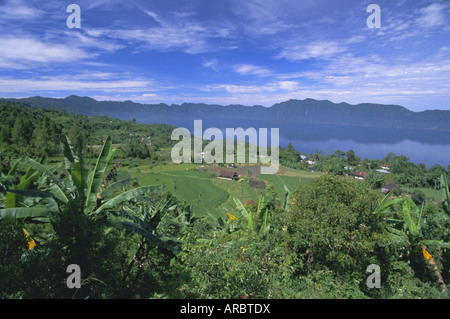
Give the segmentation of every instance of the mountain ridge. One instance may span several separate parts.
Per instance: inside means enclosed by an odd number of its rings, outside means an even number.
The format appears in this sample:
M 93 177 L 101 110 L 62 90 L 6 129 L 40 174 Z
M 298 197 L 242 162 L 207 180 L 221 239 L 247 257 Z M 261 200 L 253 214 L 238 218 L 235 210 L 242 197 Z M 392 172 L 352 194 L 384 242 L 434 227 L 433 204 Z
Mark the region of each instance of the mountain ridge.
M 368 127 L 422 129 L 450 131 L 450 111 L 444 110 L 428 110 L 415 112 L 399 105 L 367 103 L 351 104 L 345 102 L 335 103 L 328 100 L 317 100 L 309 98 L 302 100 L 292 99 L 274 104 L 269 107 L 259 105 L 247 106 L 239 104 L 224 105 L 186 102 L 181 104 L 146 104 L 129 101 L 98 101 L 90 97 L 84 96 L 71 95 L 64 98 L 53 98 L 37 96 L 16 99 L 10 98 L 0 98 L 0 102 L 14 102 L 25 103 L 38 108 L 57 108 L 81 115 L 96 116 L 104 115 L 125 120 L 135 118 L 142 122 L 150 124 L 157 123 L 165 123 L 170 124 L 175 121 L 191 121 L 195 119 L 222 121 L 227 120 L 246 121 L 244 120 L 260 121 L 269 126 L 275 124 L 279 125 L 296 123 L 350 125 Z

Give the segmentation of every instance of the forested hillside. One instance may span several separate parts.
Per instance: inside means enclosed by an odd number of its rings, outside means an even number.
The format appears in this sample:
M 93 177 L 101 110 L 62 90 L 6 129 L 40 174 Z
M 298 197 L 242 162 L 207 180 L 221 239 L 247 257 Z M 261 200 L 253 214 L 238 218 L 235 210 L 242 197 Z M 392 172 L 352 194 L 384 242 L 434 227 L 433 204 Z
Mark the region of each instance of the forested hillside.
M 150 155 L 147 150 L 156 151 L 162 147 L 168 147 L 173 144 L 170 135 L 174 127 L 164 124 L 147 125 L 137 122 L 133 119 L 129 121 L 124 121 L 104 116 L 97 117 L 73 114 L 62 109 L 46 109 L 36 108 L 20 103 L 0 103 L 0 145 L 4 153 L 16 156 L 25 154 L 39 156 L 45 155 L 52 157 L 60 154 L 60 136 L 63 132 L 68 134 L 77 152 L 82 153 L 87 152 L 91 154 L 102 144 L 105 136 L 111 135 L 113 144 L 123 145 L 124 156 L 143 158 Z

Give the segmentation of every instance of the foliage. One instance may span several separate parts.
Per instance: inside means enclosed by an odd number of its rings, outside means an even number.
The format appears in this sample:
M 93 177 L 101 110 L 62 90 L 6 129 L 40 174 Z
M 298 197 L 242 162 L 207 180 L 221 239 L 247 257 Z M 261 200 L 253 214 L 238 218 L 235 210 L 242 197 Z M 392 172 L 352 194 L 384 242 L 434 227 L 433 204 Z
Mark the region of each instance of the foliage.
M 46 269 L 54 271 L 44 280 L 53 288 L 46 293 L 42 290 L 45 285 L 38 287 L 32 285 L 23 292 L 38 297 L 68 297 L 69 290 L 61 283 L 66 274 L 62 271 L 70 264 L 78 264 L 86 277 L 84 286 L 77 291 L 77 297 L 96 297 L 95 290 L 103 290 L 98 285 L 108 285 L 109 275 L 104 272 L 108 265 L 108 258 L 103 257 L 117 258 L 118 254 L 110 236 L 104 237 L 106 227 L 115 226 L 120 229 L 126 224 L 108 216 L 107 211 L 111 215 L 111 210 L 123 203 L 132 201 L 143 195 L 158 191 L 160 187 L 150 186 L 137 188 L 126 191 L 112 191 L 113 197 L 107 200 L 102 197 L 103 190 L 107 190 L 106 172 L 115 150 L 111 149 L 111 138 L 107 138 L 91 171 L 86 170 L 83 158 L 75 154 L 67 136 L 62 136 L 61 141 L 64 157 L 64 162 L 67 179 L 63 181 L 55 172 L 58 167 L 48 169 L 40 163 L 29 158 L 27 162 L 30 166 L 18 185 L 13 185 L 4 190 L 8 193 L 3 200 L 5 208 L 0 210 L 0 220 L 15 222 L 25 225 L 31 222 L 44 222 L 44 226 L 34 229 L 35 238 L 39 237 L 38 245 L 30 253 L 30 260 L 26 260 L 24 267 L 28 268 L 32 264 L 36 264 L 27 272 L 42 280 L 47 271 L 41 267 L 43 258 L 51 258 Z M 144 236 L 147 241 L 151 240 L 152 247 L 162 244 L 162 237 L 156 234 L 151 234 L 148 227 Z M 132 231 L 142 235 L 142 232 L 133 227 Z M 49 223 L 52 227 L 52 231 L 44 227 Z M 118 279 L 113 278 L 109 283 L 109 286 Z M 123 276 L 122 283 L 126 282 L 127 276 Z M 161 215 L 161 208 L 155 212 Z M 32 189 L 35 187 L 43 189 Z
M 186 166 L 158 165 L 160 148 L 171 144 L 162 136 L 170 130 L 169 126 L 142 126 L 134 121 L 120 121 L 104 117 L 73 116 L 74 121 L 69 121 L 69 114 L 60 110 L 39 110 L 9 104 L 0 106 L 0 160 L 0 298 L 342 298 L 448 298 L 445 288 L 450 279 L 450 205 L 446 169 L 438 166 L 427 169 L 420 165 L 410 165 L 406 157 L 390 154 L 383 160 L 365 160 L 361 167 L 371 172 L 367 181 L 360 181 L 344 177 L 347 165 L 360 165 L 353 151 L 323 155 L 318 151 L 310 156 L 319 159 L 318 168 L 334 173 L 315 178 L 311 174 L 301 182 L 297 176 L 255 176 L 271 183 L 264 189 L 244 197 L 243 184 L 211 182 L 212 177 Z M 382 163 L 391 165 L 392 175 L 385 175 L 386 181 L 394 182 L 403 176 L 405 184 L 421 186 L 425 184 L 440 189 L 442 200 L 438 203 L 415 196 L 392 197 L 392 193 L 382 197 L 376 189 L 383 182 L 375 171 Z M 120 167 L 124 163 L 141 165 L 121 143 L 144 143 L 151 157 L 138 173 Z M 73 290 L 66 287 L 67 266 L 73 263 L 80 265 L 82 272 L 82 288 Z M 366 285 L 367 267 L 372 263 L 381 267 L 381 289 L 371 289 Z M 305 168 L 300 154 L 290 145 L 279 154 L 290 167 Z M 187 197 L 199 200 L 191 205 L 184 203 Z M 120 153 L 122 163 L 113 161 L 113 156 Z M 146 183 L 141 186 L 131 173 Z M 26 239 L 33 239 L 35 246 L 30 246 Z M 225 187 L 239 189 L 233 193 Z
M 304 187 L 300 187 L 294 195 L 296 199 L 288 223 L 288 230 L 292 237 L 288 244 L 294 246 L 299 256 L 309 268 L 316 268 L 326 267 L 334 270 L 339 274 L 350 276 L 354 272 L 360 273 L 373 261 L 370 256 L 374 254 L 376 247 L 373 239 L 376 233 L 380 231 L 380 220 L 372 213 L 377 201 L 377 195 L 363 184 L 352 180 L 345 180 L 336 176 L 329 175 L 320 178 Z
M 387 202 L 383 201 L 376 211 L 377 214 L 384 214 L 386 219 L 391 223 L 385 226 L 388 236 L 381 239 L 391 245 L 399 246 L 405 250 L 406 257 L 411 267 L 415 272 L 420 274 L 427 271 L 423 268 L 427 262 L 434 271 L 437 277 L 439 282 L 442 286 L 443 292 L 447 291 L 445 283 L 440 270 L 432 254 L 428 251 L 430 246 L 435 249 L 446 248 L 450 248 L 450 243 L 442 241 L 440 238 L 426 237 L 424 231 L 428 225 L 426 224 L 436 220 L 435 216 L 424 214 L 424 204 L 419 208 L 408 195 L 403 198 L 398 198 Z M 388 209 L 401 203 L 401 212 L 395 211 Z

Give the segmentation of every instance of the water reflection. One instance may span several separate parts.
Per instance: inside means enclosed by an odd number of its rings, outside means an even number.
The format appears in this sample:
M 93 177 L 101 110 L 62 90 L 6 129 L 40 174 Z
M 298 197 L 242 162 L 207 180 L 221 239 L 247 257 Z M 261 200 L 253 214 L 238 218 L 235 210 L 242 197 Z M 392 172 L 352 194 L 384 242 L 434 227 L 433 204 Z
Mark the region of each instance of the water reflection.
M 254 121 L 250 119 L 231 120 L 223 119 L 203 120 L 203 131 L 210 127 L 221 128 L 225 137 L 225 128 L 236 128 L 241 127 L 245 129 L 250 127 L 259 128 L 279 128 L 280 136 L 280 146 L 287 147 L 288 143 L 292 143 L 295 149 L 303 153 L 314 153 L 317 148 L 323 154 L 332 153 L 338 150 L 346 152 L 352 150 L 362 159 L 382 159 L 391 152 L 397 155 L 405 155 L 415 164 L 423 163 L 430 167 L 436 163 L 447 167 L 450 163 L 450 131 L 417 130 L 411 129 L 364 127 L 345 125 L 317 124 L 293 123 L 289 124 L 273 122 Z M 176 120 L 166 123 L 179 127 L 184 127 L 193 132 L 193 120 L 187 119 L 185 120 Z

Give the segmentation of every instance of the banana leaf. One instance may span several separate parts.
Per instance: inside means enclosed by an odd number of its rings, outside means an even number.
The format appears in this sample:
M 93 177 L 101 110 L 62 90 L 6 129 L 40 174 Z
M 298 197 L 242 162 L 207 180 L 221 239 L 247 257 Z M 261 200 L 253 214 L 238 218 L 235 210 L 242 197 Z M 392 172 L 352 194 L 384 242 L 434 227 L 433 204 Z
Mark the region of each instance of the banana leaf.
M 402 201 L 404 199 L 402 198 L 398 198 L 391 200 L 387 200 L 390 198 L 391 194 L 391 192 L 386 195 L 377 207 L 373 213 L 376 214 L 381 213 L 385 213 L 387 209 L 388 208 Z
M 102 204 L 99 208 L 92 213 L 89 214 L 98 214 L 104 210 L 106 209 L 110 209 L 120 204 L 136 197 L 147 193 L 156 192 L 162 189 L 162 186 L 143 186 L 145 187 L 136 188 L 129 191 L 123 193 Z
M 175 253 L 179 252 L 180 250 L 176 239 L 170 236 L 166 235 L 155 235 L 151 232 L 144 228 L 138 226 L 128 221 L 120 221 L 112 219 L 108 220 L 109 225 L 118 229 L 124 229 L 135 233 L 140 235 L 144 237 L 151 243 L 157 246 L 163 247 Z
M 433 245 L 437 246 L 441 248 L 450 248 L 450 243 L 437 240 L 424 240 L 421 242 L 427 245 Z
M 248 227 L 252 232 L 253 230 L 253 224 L 252 213 L 247 211 L 238 198 L 234 197 L 233 198 L 234 202 L 235 202 L 237 207 L 243 216 L 247 218 L 248 222 Z
M 385 236 L 381 237 L 379 242 L 377 243 L 381 246 L 390 245 L 394 245 L 394 246 L 398 245 L 402 245 L 409 240 L 407 235 L 402 231 L 399 230 L 392 227 L 387 227 L 388 232 Z
M 26 158 L 27 162 L 31 167 L 45 175 L 55 184 L 61 189 L 61 191 L 66 189 L 66 185 L 65 185 L 63 180 L 58 177 L 50 170 L 41 164 L 30 158 Z
M 66 195 L 61 189 L 58 185 L 54 184 L 47 188 L 47 191 L 51 193 L 55 199 L 57 199 L 63 202 L 64 203 L 68 203 L 69 200 L 68 199 Z
M 83 158 L 80 158 L 79 162 L 72 163 L 71 170 L 70 168 L 69 175 L 70 179 L 73 184 L 78 191 L 79 194 L 85 194 L 87 186 L 87 172 L 84 166 L 84 163 Z
M 108 136 L 103 146 L 97 161 L 94 169 L 90 175 L 87 183 L 86 202 L 85 206 L 87 211 L 93 210 L 97 202 L 97 195 L 100 191 L 103 180 L 103 178 L 110 160 L 111 160 L 115 150 L 111 150 L 112 138 Z
M 16 169 L 19 163 L 22 159 L 23 158 L 18 158 L 13 164 L 8 172 L 6 176 L 4 176 L 4 180 L 8 180 L 12 174 L 13 175 L 16 171 Z
M 102 191 L 101 195 L 104 197 L 108 196 L 109 195 L 114 191 L 116 190 L 120 190 L 131 185 L 134 180 L 135 182 L 136 178 L 128 178 L 113 183 L 109 185 Z
M 417 226 L 414 222 L 411 216 L 411 211 L 409 203 L 406 201 L 405 201 L 402 206 L 402 215 L 404 219 L 405 223 L 411 234 L 416 235 L 418 232 Z
M 50 192 L 49 192 L 38 190 L 18 189 L 9 189 L 5 191 L 7 192 L 14 193 L 14 194 L 19 195 L 25 197 L 39 197 L 44 198 L 51 197 L 54 195 Z
M 5 208 L 9 208 L 20 207 L 24 206 L 25 196 L 13 191 L 16 190 L 26 190 L 30 187 L 31 183 L 40 173 L 33 168 L 29 166 L 26 172 L 22 177 L 18 185 L 14 185 L 9 188 L 7 194 L 4 199 Z
M 78 162 L 79 162 L 79 159 L 77 155 L 73 152 L 73 148 L 70 140 L 66 134 L 62 134 L 60 139 L 62 151 L 64 156 L 65 168 L 66 170 L 70 172 L 72 167 L 73 163 Z
M 291 209 L 291 193 L 287 186 L 284 184 L 283 183 L 283 187 L 285 191 L 284 202 L 284 206 L 283 204 L 284 210 L 285 211 L 290 211 Z
M 31 219 L 45 217 L 49 217 L 54 211 L 44 206 L 36 206 L 34 207 L 26 207 L 8 208 L 0 210 L 0 219 L 6 219 L 21 220 L 30 218 Z

